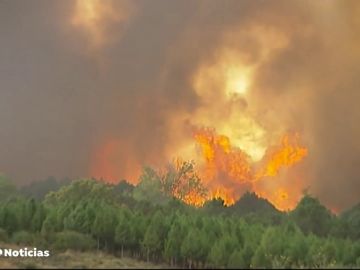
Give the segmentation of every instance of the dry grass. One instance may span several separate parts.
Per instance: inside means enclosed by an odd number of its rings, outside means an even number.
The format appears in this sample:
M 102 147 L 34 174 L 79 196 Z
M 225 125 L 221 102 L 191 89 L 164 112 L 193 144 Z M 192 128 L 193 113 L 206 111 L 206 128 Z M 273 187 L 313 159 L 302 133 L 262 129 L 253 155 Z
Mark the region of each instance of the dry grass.
M 157 265 L 136 260 L 129 258 L 120 258 L 101 252 L 86 252 L 66 251 L 66 252 L 51 254 L 50 257 L 44 258 L 16 258 L 0 257 L 0 269 L 42 269 L 40 268 L 48 269 L 64 268 L 73 269 L 86 269 L 101 268 L 105 269 L 114 268 L 120 269 L 124 268 L 129 269 L 129 268 L 136 269 L 154 269 L 169 268 L 165 265 Z M 6 244 L 1 244 L 0 248 L 12 248 L 19 249 L 22 247 Z

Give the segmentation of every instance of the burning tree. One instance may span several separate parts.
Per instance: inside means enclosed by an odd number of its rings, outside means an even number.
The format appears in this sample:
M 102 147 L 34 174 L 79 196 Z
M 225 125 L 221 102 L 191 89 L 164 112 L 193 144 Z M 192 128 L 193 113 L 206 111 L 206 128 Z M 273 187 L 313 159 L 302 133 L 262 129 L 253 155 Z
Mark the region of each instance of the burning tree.
M 201 180 L 194 169 L 194 161 L 186 161 L 176 160 L 174 164 L 170 164 L 165 171 L 156 171 L 149 167 L 145 167 L 141 176 L 139 183 L 135 189 L 134 194 L 135 197 L 140 200 L 148 200 L 157 203 L 161 203 L 168 200 L 169 198 L 173 197 L 192 205 L 201 206 L 207 198 L 207 190 L 203 185 Z
M 203 204 L 207 198 L 207 190 L 203 185 L 201 180 L 197 174 L 194 168 L 194 161 L 184 161 L 177 159 L 174 164 L 170 165 L 166 173 L 163 175 L 161 180 L 165 193 L 181 200 L 187 203 L 192 205 L 199 206 Z

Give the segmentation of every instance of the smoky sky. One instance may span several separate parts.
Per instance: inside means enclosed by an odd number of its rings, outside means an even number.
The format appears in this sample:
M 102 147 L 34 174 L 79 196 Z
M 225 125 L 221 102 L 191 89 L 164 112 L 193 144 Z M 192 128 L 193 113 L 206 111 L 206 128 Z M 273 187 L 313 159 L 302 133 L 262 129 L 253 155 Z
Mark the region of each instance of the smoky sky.
M 75 1 L 12 1 L 0 1 L 0 171 L 22 184 L 52 176 L 59 177 L 90 177 L 95 154 L 107 140 L 115 140 L 118 144 L 116 164 L 119 178 L 128 176 L 120 172 L 133 168 L 131 163 L 141 166 L 147 164 L 159 165 L 167 161 L 177 130 L 169 126 L 169 120 L 184 112 L 192 112 L 202 105 L 202 100 L 193 89 L 192 80 L 197 69 L 214 61 L 223 45 L 246 53 L 249 64 L 258 60 L 264 44 L 244 33 L 253 26 L 261 26 L 263 33 L 273 29 L 287 37 L 287 45 L 273 51 L 256 69 L 251 91 L 256 100 L 257 111 L 267 129 L 278 120 L 289 129 L 300 130 L 309 149 L 309 155 L 302 169 L 306 171 L 310 190 L 329 206 L 342 209 L 360 201 L 360 109 L 359 104 L 360 66 L 360 22 L 359 18 L 360 6 L 357 1 L 332 1 L 314 3 L 310 1 L 159 1 L 133 1 L 134 11 L 125 24 L 115 22 L 107 24 L 106 35 L 110 36 L 109 41 L 99 48 L 89 49 L 89 40 L 69 23 L 74 10 Z M 113 7 L 121 9 L 120 1 L 115 1 Z

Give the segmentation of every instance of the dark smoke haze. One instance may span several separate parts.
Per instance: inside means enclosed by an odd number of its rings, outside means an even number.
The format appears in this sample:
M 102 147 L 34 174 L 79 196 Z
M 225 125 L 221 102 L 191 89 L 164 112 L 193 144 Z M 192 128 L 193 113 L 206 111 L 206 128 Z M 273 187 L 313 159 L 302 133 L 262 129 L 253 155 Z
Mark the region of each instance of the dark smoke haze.
M 190 113 L 203 105 L 202 97 L 195 92 L 192 81 L 195 73 L 201 66 L 213 63 L 224 46 L 246 55 L 247 64 L 258 63 L 250 91 L 257 117 L 268 130 L 274 123 L 281 123 L 285 129 L 295 129 L 300 131 L 309 150 L 308 160 L 300 167 L 305 173 L 310 191 L 331 207 L 342 209 L 360 201 L 360 26 L 360 1 L 182 1 L 132 1 L 130 11 L 125 10 L 120 0 L 110 3 L 115 12 L 130 12 L 124 21 L 110 20 L 103 31 L 107 41 L 96 47 L 92 47 L 90 38 L 83 33 L 82 29 L 71 24 L 76 1 L 44 1 L 0 1 L 0 171 L 22 184 L 52 176 L 59 177 L 89 177 L 104 171 L 103 177 L 132 178 L 143 164 L 159 166 L 173 156 L 186 122 L 174 129 L 173 119 L 185 113 Z M 267 46 L 274 47 L 264 60 L 258 61 Z M 261 43 L 258 38 L 275 31 L 276 35 Z M 274 45 L 279 35 L 286 40 L 279 48 Z M 256 39 L 251 35 L 253 27 L 261 29 Z M 112 160 L 101 160 L 107 156 L 111 152 Z

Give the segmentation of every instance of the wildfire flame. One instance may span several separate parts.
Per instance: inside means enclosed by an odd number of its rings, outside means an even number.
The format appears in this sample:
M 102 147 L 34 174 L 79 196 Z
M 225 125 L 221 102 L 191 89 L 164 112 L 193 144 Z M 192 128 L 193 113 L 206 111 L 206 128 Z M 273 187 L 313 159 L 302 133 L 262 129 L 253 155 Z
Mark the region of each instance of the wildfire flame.
M 229 138 L 223 135 L 216 135 L 212 129 L 204 129 L 196 132 L 194 135 L 195 140 L 201 146 L 203 157 L 205 158 L 206 162 L 204 179 L 213 179 L 217 177 L 219 173 L 226 173 L 233 179 L 239 182 L 246 182 L 251 180 L 252 178 L 250 163 L 250 159 L 248 155 L 240 149 L 231 146 Z
M 279 139 L 279 134 L 283 134 L 283 124 L 271 108 L 266 108 L 270 113 L 265 114 L 258 103 L 259 89 L 253 93 L 252 88 L 256 89 L 257 68 L 265 63 L 272 53 L 287 47 L 288 41 L 287 35 L 266 27 L 245 28 L 246 36 L 255 39 L 261 48 L 260 53 L 255 62 L 249 62 L 248 54 L 232 47 L 233 32 L 224 36 L 223 45 L 217 51 L 216 56 L 210 58 L 196 69 L 192 75 L 190 82 L 198 100 L 198 106 L 190 111 L 177 111 L 166 120 L 169 135 L 163 150 L 163 157 L 154 156 L 146 159 L 135 157 L 130 161 L 128 155 L 132 156 L 131 145 L 126 142 L 109 146 L 105 144 L 95 156 L 94 175 L 107 175 L 113 178 L 125 174 L 116 170 L 118 160 L 127 163 L 126 172 L 138 172 L 131 164 L 142 165 L 152 159 L 161 162 L 176 155 L 195 162 L 197 173 L 201 182 L 208 192 L 207 197 L 190 189 L 183 193 L 183 182 L 179 181 L 179 189 L 172 190 L 171 195 L 191 205 L 200 206 L 207 200 L 218 198 L 222 199 L 225 205 L 232 205 L 245 191 L 250 190 L 267 199 L 279 209 L 288 209 L 294 206 L 304 187 L 302 176 L 285 171 L 302 161 L 308 154 L 307 148 L 301 145 L 299 134 L 288 133 Z M 109 2 L 101 6 L 99 0 L 78 0 L 74 24 L 87 30 L 94 43 L 100 45 L 104 43 L 104 22 L 116 21 L 119 14 L 112 13 L 114 9 L 108 9 Z M 189 126 L 194 129 L 192 139 L 189 135 Z M 121 158 L 121 153 L 128 153 L 126 158 Z M 193 150 L 194 141 L 198 149 Z M 217 128 L 201 128 L 197 128 L 204 126 Z M 136 181 L 134 176 L 132 183 Z
M 224 205 L 228 205 L 226 206 L 233 205 L 235 202 L 235 200 L 233 195 L 231 191 L 223 188 L 219 188 L 212 192 L 210 199 L 212 198 L 217 199 L 222 199 L 224 203 Z
M 257 162 L 252 161 L 244 151 L 237 147 L 232 146 L 229 138 L 224 135 L 217 135 L 214 129 L 199 129 L 194 133 L 194 138 L 200 147 L 202 159 L 204 163 L 200 166 L 199 171 L 204 184 L 210 191 L 210 197 L 207 199 L 218 198 L 223 200 L 225 205 L 232 205 L 239 198 L 246 188 L 250 189 L 265 197 L 280 209 L 287 209 L 295 201 L 284 188 L 277 188 L 270 193 L 263 190 L 257 185 L 257 182 L 278 176 L 280 171 L 284 168 L 290 167 L 300 162 L 307 155 L 308 150 L 299 143 L 300 138 L 298 134 L 287 134 L 281 139 L 281 143 L 277 146 L 269 148 L 263 159 Z
M 194 130 L 193 137 L 198 148 L 194 156 L 196 168 L 193 174 L 181 173 L 183 161 L 179 158 L 174 161 L 174 167 L 179 176 L 170 194 L 188 204 L 198 207 L 202 206 L 206 201 L 214 199 L 222 199 L 225 205 L 230 206 L 247 190 L 255 191 L 258 195 L 267 199 L 279 209 L 286 210 L 294 206 L 301 195 L 301 178 L 290 179 L 286 184 L 278 182 L 278 178 L 280 173 L 302 161 L 308 155 L 308 150 L 300 144 L 300 134 L 287 134 L 281 138 L 279 145 L 269 147 L 261 161 L 254 161 L 246 152 L 232 144 L 228 136 L 216 134 L 215 129 L 207 128 Z M 127 148 L 125 144 L 115 140 L 109 140 L 97 153 L 92 170 L 92 175 L 96 177 L 104 177 L 109 181 L 114 181 L 125 173 L 117 170 L 117 162 L 128 163 L 129 168 L 125 170 L 128 179 L 137 179 L 131 174 L 140 170 L 131 166 L 131 164 L 138 164 L 137 160 L 121 159 L 119 155 L 120 149 L 131 154 L 132 150 Z M 191 187 L 188 180 L 196 178 L 209 191 L 206 195 Z
M 281 145 L 277 147 L 269 153 L 268 157 L 268 161 L 265 167 L 260 171 L 256 174 L 255 179 L 260 179 L 267 176 L 276 176 L 281 168 L 282 167 L 289 167 L 296 163 L 300 161 L 308 154 L 308 150 L 304 147 L 299 146 L 299 136 L 300 135 L 296 134 L 292 136 L 286 135 L 282 138 Z

